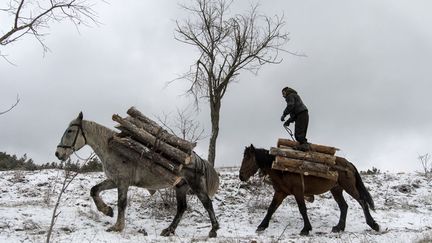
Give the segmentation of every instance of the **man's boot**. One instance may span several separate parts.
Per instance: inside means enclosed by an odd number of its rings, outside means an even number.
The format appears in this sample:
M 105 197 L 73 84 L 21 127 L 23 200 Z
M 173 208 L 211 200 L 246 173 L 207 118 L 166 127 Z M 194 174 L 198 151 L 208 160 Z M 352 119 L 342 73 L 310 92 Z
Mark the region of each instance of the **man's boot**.
M 310 144 L 306 142 L 307 143 L 300 143 L 299 145 L 295 146 L 295 149 L 298 150 L 305 152 L 309 151 L 311 150 L 310 145 Z

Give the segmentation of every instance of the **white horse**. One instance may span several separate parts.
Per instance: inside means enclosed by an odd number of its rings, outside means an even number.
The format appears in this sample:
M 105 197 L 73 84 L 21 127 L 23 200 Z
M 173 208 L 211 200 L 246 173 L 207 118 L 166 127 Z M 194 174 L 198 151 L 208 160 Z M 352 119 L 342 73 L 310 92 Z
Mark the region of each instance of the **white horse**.
M 115 133 L 114 131 L 94 122 L 83 120 L 82 111 L 77 118 L 71 121 L 63 135 L 55 153 L 56 157 L 62 160 L 68 159 L 73 152 L 77 151 L 87 144 L 91 147 L 100 159 L 107 179 L 91 188 L 90 194 L 93 199 L 98 210 L 108 216 L 113 217 L 113 210 L 102 199 L 99 195 L 101 191 L 117 188 L 118 192 L 118 212 L 116 224 L 108 228 L 108 231 L 123 231 L 125 224 L 125 211 L 127 204 L 127 194 L 129 186 L 135 186 L 153 190 L 167 188 L 171 186 L 168 182 L 152 173 L 143 165 L 138 162 L 128 160 L 120 156 L 109 148 L 108 143 Z M 209 237 L 216 237 L 219 225 L 215 215 L 210 197 L 214 195 L 219 186 L 219 176 L 210 163 L 205 160 L 195 160 L 197 161 L 184 167 L 181 172 L 182 179 L 175 187 L 177 203 L 177 212 L 171 224 L 161 232 L 161 236 L 168 236 L 174 233 L 177 226 L 181 218 L 187 207 L 186 195 L 190 188 L 198 197 L 208 212 L 212 226 Z

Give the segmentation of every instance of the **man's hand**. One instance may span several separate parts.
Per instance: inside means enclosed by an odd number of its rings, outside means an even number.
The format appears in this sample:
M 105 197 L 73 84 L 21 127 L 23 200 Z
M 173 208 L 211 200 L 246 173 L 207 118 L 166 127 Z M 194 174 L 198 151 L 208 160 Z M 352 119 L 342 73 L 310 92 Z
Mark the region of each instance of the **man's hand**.
M 282 115 L 281 118 L 282 123 L 285 119 L 285 115 Z
M 288 120 L 284 122 L 284 126 L 289 126 L 291 122 L 292 123 L 293 122 L 292 118 L 289 118 Z

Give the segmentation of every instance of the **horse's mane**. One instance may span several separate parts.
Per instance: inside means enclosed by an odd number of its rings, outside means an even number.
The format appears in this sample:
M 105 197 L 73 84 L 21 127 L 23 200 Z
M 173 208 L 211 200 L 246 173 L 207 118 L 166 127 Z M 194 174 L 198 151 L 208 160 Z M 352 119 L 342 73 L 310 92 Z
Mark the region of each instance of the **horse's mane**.
M 260 168 L 265 167 L 271 167 L 272 164 L 276 157 L 270 154 L 269 155 L 269 150 L 262 148 L 256 148 L 255 151 L 255 157 L 258 164 Z

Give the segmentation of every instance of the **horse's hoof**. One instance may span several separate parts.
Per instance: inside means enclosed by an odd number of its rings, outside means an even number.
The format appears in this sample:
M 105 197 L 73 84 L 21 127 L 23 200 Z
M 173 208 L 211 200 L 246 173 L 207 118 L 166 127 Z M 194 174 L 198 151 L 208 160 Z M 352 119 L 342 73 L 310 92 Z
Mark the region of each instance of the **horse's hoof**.
M 371 227 L 372 229 L 378 232 L 380 231 L 380 227 L 375 221 Z
M 161 233 L 160 236 L 164 236 L 166 237 L 172 235 L 170 234 L 174 234 L 175 231 L 170 228 L 168 228 L 164 229 Z
M 333 234 L 334 233 L 338 233 L 344 231 L 344 229 L 338 226 L 334 226 L 332 229 Z
M 300 233 L 301 236 L 308 236 L 309 235 L 309 231 L 307 230 L 302 230 Z
M 258 226 L 256 230 L 257 233 L 263 232 L 267 227 L 262 226 Z
M 121 228 L 114 225 L 114 226 L 109 227 L 106 231 L 109 232 L 120 232 L 123 230 Z
M 217 237 L 217 232 L 215 230 L 211 230 L 209 233 L 208 237 L 210 238 L 214 238 Z

